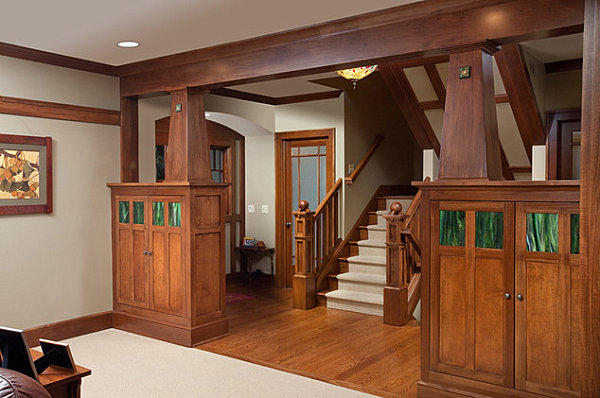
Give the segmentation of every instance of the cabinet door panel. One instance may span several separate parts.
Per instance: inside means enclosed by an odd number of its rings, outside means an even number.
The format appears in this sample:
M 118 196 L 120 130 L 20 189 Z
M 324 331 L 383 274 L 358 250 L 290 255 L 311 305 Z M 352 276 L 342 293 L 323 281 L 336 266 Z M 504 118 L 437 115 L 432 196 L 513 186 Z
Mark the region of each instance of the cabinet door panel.
M 166 259 L 165 234 L 164 232 L 153 231 L 151 234 L 152 260 L 152 267 L 153 305 L 155 309 L 169 310 L 169 272 L 168 263 Z
M 181 234 L 175 233 L 169 233 L 169 308 L 179 313 L 183 313 L 184 307 L 183 293 L 185 288 L 184 272 L 182 258 L 182 239 Z
M 444 297 L 440 302 L 439 359 L 441 363 L 462 367 L 467 365 L 467 346 L 466 335 L 468 305 L 466 295 L 467 289 L 467 273 L 466 260 L 464 256 L 458 256 L 440 255 L 440 297 Z
M 134 301 L 139 303 L 146 304 L 148 295 L 147 288 L 148 279 L 146 263 L 146 259 L 144 253 L 146 249 L 146 235 L 144 231 L 137 230 L 133 230 L 133 257 L 134 261 L 133 276 L 133 284 L 134 282 L 133 291 Z
M 132 235 L 130 230 L 126 229 L 117 229 L 118 255 L 118 296 L 117 298 L 119 302 L 127 302 L 133 300 L 133 271 L 134 267 Z

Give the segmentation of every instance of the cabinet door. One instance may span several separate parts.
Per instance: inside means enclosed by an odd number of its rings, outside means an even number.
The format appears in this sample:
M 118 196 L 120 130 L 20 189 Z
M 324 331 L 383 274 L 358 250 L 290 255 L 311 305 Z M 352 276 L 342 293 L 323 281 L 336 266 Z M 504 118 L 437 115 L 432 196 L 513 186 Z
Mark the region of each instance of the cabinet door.
M 431 336 L 430 363 L 432 368 L 440 372 L 506 386 L 513 387 L 514 332 L 513 327 L 514 308 L 512 299 L 514 287 L 514 203 L 452 202 L 432 202 L 431 279 L 431 306 L 430 329 Z
M 183 202 L 182 197 L 150 197 L 148 203 L 151 213 L 151 221 L 149 225 L 149 241 L 150 253 L 149 258 L 151 272 L 152 308 L 158 311 L 179 315 L 185 315 L 185 276 L 183 256 L 184 250 L 184 235 L 182 221 Z
M 546 396 L 575 397 L 579 396 L 578 366 L 576 366 L 578 333 L 576 327 L 580 323 L 578 307 L 579 299 L 577 293 L 580 289 L 578 277 L 579 269 L 579 209 L 571 204 L 530 203 L 532 204 L 519 204 L 517 211 L 517 230 L 516 249 L 517 257 L 516 294 L 520 296 L 516 303 L 516 348 L 515 381 L 517 389 L 542 394 Z
M 115 298 L 118 303 L 144 307 L 148 307 L 148 272 L 145 253 L 147 245 L 146 224 L 146 209 L 144 197 L 116 196 L 114 205 L 115 211 L 115 240 L 116 262 L 115 277 L 116 281 Z

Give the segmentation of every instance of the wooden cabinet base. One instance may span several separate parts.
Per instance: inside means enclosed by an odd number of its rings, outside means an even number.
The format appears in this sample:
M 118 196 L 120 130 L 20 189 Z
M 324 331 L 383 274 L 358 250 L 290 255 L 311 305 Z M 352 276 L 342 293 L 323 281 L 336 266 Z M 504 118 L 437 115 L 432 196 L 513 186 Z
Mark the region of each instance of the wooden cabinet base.
M 410 317 L 408 313 L 408 285 L 398 287 L 386 286 L 384 289 L 384 323 L 396 326 L 401 326 L 405 324 L 409 321 Z
M 145 318 L 139 317 L 124 313 L 113 312 L 113 327 L 117 329 L 177 344 L 188 347 L 193 347 L 204 342 L 220 337 L 228 333 L 228 320 L 224 317 L 208 320 L 204 323 L 194 327 L 190 327 L 168 324 Z
M 297 309 L 308 309 L 316 307 L 316 288 L 314 275 L 294 275 L 293 282 L 293 289 L 294 293 L 293 300 L 293 307 Z

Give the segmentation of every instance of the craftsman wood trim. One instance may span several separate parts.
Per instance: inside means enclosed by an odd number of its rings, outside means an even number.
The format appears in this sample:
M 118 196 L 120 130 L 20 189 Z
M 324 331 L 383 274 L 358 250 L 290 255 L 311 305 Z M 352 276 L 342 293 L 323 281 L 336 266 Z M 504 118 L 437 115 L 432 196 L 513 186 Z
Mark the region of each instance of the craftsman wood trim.
M 121 114 L 120 142 L 121 166 L 121 182 L 126 183 L 135 182 L 139 182 L 139 155 L 138 130 L 139 126 L 138 115 L 138 98 L 122 97 L 120 102 Z
M 544 144 L 546 136 L 544 127 L 541 120 L 535 96 L 527 68 L 524 61 L 519 45 L 516 43 L 511 43 L 502 46 L 502 49 L 494 55 L 503 82 L 510 101 L 511 108 L 517 124 L 530 163 L 532 159 L 532 146 Z
M 569 71 L 577 70 L 581 70 L 583 65 L 583 58 L 574 59 L 554 62 L 544 64 L 546 73 L 555 73 Z
M 547 119 L 548 133 L 546 144 L 546 180 L 572 179 L 573 175 L 572 170 L 572 131 L 581 130 L 581 110 L 568 110 L 563 112 L 550 112 Z
M 446 96 L 446 89 L 444 84 L 436 68 L 435 64 L 425 64 L 424 67 L 435 91 L 439 101 L 445 104 Z
M 509 170 L 511 173 L 531 173 L 532 171 L 532 167 L 530 166 L 511 166 L 510 165 Z
M 104 330 L 112 327 L 112 311 L 99 313 L 67 320 L 31 328 L 25 330 L 25 335 L 27 342 L 30 347 L 39 346 L 39 338 L 54 340 L 58 341 Z
M 595 397 L 600 393 L 600 318 L 596 315 L 600 313 L 600 260 L 600 208 L 597 201 L 600 196 L 600 134 L 600 55 L 600 0 L 585 0 L 585 25 L 583 51 L 582 118 L 581 190 L 581 282 L 582 290 L 581 317 L 583 321 L 582 362 L 580 368 L 582 372 L 582 398 Z
M 444 55 L 443 48 L 452 48 L 489 40 L 501 44 L 535 38 L 554 36 L 581 32 L 583 25 L 583 0 L 564 1 L 558 0 L 489 0 L 442 0 L 433 2 L 420 2 L 258 38 L 187 52 L 126 65 L 118 68 L 121 77 L 121 96 L 131 96 L 162 92 L 184 87 L 196 87 L 213 88 L 328 71 L 370 62 L 380 63 L 412 58 Z M 473 25 L 472 21 L 484 21 L 491 15 L 503 15 L 497 23 Z
M 261 103 L 275 106 L 282 105 L 330 99 L 338 98 L 343 92 L 343 90 L 338 90 L 296 95 L 280 97 L 274 97 L 246 92 L 228 88 L 218 88 L 211 90 L 211 94 Z
M 118 67 L 106 64 L 48 52 L 7 43 L 0 42 L 0 55 L 36 62 L 83 71 L 113 76 L 118 76 Z
M 104 124 L 116 126 L 120 126 L 120 112 L 118 111 L 96 108 L 51 102 L 19 98 L 12 97 L 0 96 L 0 113 L 13 115 L 34 117 L 100 124 Z
M 509 96 L 506 94 L 499 94 L 495 95 L 495 100 L 496 104 L 503 103 L 510 103 Z
M 439 158 L 440 152 L 440 144 L 424 112 L 420 107 L 415 93 L 402 67 L 396 64 L 384 64 L 379 66 L 380 73 L 408 124 L 415 139 L 422 149 L 433 149 Z

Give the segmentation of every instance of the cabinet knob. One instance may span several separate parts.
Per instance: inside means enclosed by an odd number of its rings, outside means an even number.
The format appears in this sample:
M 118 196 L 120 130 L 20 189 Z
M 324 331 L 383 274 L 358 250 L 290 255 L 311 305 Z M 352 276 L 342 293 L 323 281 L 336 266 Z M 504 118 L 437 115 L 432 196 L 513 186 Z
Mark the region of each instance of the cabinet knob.
M 146 255 L 149 253 L 147 251 L 143 251 L 143 254 Z
M 521 294 L 517 294 L 517 300 L 522 301 L 524 300 L 524 298 Z
M 512 296 L 511 295 L 511 294 L 507 292 L 507 293 L 504 294 L 504 297 L 508 300 L 510 300 Z
M 147 252 L 148 255 L 152 255 L 152 252 L 150 251 Z

